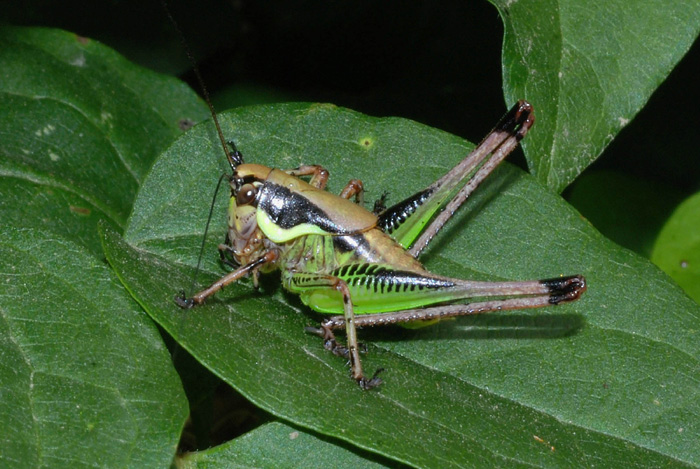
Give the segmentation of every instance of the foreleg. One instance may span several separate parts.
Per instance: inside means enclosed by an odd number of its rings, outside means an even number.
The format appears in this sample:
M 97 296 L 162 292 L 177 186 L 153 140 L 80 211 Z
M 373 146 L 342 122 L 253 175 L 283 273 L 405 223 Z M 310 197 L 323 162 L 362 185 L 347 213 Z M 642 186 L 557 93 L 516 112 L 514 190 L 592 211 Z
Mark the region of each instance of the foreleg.
M 189 309 L 196 305 L 202 304 L 208 298 L 213 295 L 224 287 L 236 281 L 252 272 L 255 275 L 259 268 L 266 264 L 273 262 L 279 257 L 277 251 L 271 250 L 266 252 L 263 256 L 254 261 L 242 266 L 219 279 L 207 288 L 199 292 L 190 298 L 186 298 L 183 291 L 175 297 L 175 301 L 180 307 Z

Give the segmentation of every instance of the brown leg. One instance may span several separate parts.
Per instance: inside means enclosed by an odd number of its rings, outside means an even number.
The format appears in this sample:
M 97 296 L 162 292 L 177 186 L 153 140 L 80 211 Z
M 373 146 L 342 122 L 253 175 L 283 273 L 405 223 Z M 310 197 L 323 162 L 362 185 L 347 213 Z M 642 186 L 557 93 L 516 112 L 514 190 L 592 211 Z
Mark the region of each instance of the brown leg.
M 413 257 L 417 257 L 437 233 L 480 184 L 516 147 L 534 123 L 534 113 L 531 105 L 525 101 L 520 101 L 508 112 L 497 126 L 470 155 L 433 185 L 438 190 L 457 186 L 475 168 L 479 167 L 470 178 L 464 187 L 446 204 L 444 208 L 424 229 L 420 236 L 416 239 L 408 250 Z
M 339 196 L 346 199 L 350 199 L 351 197 L 355 196 L 357 203 L 361 205 L 364 203 L 364 190 L 362 181 L 357 179 L 353 179 L 348 182 L 345 188 L 341 192 Z
M 326 320 L 319 328 L 306 328 L 306 330 L 319 336 L 323 339 L 325 348 L 340 356 L 348 358 L 351 368 L 352 378 L 356 380 L 362 389 L 370 389 L 379 385 L 382 381 L 375 375 L 369 379 L 364 376 L 360 356 L 355 322 L 356 318 L 349 289 L 345 281 L 335 276 L 298 273 L 293 273 L 291 281 L 299 284 L 303 283 L 305 289 L 311 290 L 332 288 L 341 293 L 343 304 L 343 315 L 338 317 L 342 318 L 343 327 L 346 331 L 346 346 L 339 344 L 330 328 L 325 327 Z
M 183 291 L 175 297 L 175 301 L 180 307 L 188 309 L 201 304 L 209 297 L 213 295 L 224 287 L 251 273 L 255 275 L 260 267 L 277 259 L 278 255 L 277 251 L 272 250 L 266 252 L 262 257 L 244 266 L 242 266 L 219 279 L 207 288 L 199 292 L 190 298 L 186 298 Z
M 284 171 L 288 174 L 295 177 L 302 176 L 311 176 L 309 183 L 315 187 L 321 189 L 325 189 L 329 176 L 329 172 L 323 167 L 319 165 L 302 165 L 298 168 Z
M 464 304 L 454 304 L 393 312 L 357 315 L 354 319 L 353 327 L 367 327 L 380 326 L 417 321 L 430 321 L 460 316 L 478 314 L 495 311 L 544 307 L 577 300 L 587 288 L 583 276 L 573 276 L 540 281 L 550 289 L 548 293 L 539 295 Z M 345 328 L 345 317 L 338 315 L 325 320 L 322 325 L 324 335 L 332 334 L 332 330 Z M 310 331 L 320 335 L 317 331 Z

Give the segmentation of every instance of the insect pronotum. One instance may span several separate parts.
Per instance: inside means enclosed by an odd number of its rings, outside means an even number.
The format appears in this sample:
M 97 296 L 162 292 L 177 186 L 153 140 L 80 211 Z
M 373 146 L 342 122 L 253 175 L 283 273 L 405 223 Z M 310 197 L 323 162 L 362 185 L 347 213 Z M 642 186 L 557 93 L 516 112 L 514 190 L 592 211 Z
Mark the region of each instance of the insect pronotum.
M 316 327 L 305 330 L 322 337 L 325 349 L 349 360 L 352 378 L 364 389 L 374 388 L 382 382 L 376 373 L 368 378 L 362 370 L 356 328 L 422 321 L 427 324 L 444 318 L 503 310 L 544 307 L 578 299 L 586 289 L 585 279 L 578 275 L 541 280 L 509 282 L 484 282 L 445 277 L 427 271 L 416 258 L 475 189 L 518 144 L 534 123 L 533 108 L 527 101 L 519 101 L 474 150 L 444 176 L 423 190 L 376 214 L 362 207 L 363 183 L 352 179 L 338 196 L 324 191 L 330 173 L 320 165 L 309 165 L 283 170 L 245 162 L 240 151 L 231 143 L 232 152 L 226 151 L 232 173 L 229 178 L 231 196 L 228 214 L 228 230 L 225 243 L 219 246 L 222 261 L 238 267 L 192 297 L 176 296 L 176 303 L 185 309 L 200 305 L 225 286 L 249 274 L 257 287 L 259 274 L 280 269 L 284 288 L 298 295 L 304 303 L 316 311 L 333 315 Z M 333 332 L 338 329 L 346 329 L 346 344 L 339 343 Z M 471 298 L 480 299 L 471 303 L 454 303 Z M 219 129 L 224 149 L 226 144 Z

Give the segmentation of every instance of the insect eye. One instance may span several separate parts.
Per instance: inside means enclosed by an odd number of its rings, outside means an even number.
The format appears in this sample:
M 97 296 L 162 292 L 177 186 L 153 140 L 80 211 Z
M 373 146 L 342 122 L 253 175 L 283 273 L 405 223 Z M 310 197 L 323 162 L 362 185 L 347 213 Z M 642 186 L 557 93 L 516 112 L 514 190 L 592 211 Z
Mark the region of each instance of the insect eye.
M 254 185 L 249 183 L 243 185 L 238 192 L 236 196 L 236 203 L 238 206 L 251 204 L 255 200 L 257 191 Z

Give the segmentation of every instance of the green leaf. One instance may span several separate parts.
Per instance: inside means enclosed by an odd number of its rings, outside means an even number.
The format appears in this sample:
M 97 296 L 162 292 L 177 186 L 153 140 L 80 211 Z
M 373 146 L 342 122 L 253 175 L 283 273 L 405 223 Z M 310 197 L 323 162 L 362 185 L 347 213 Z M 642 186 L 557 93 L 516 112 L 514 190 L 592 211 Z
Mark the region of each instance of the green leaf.
M 611 240 L 649 259 L 655 240 L 664 223 L 681 198 L 678 190 L 672 186 L 645 180 L 617 171 L 598 171 L 588 170 L 574 183 L 567 194 L 567 200 L 603 234 Z
M 294 467 L 379 468 L 388 466 L 376 463 L 340 446 L 336 445 L 310 433 L 305 432 L 280 422 L 270 422 L 236 439 L 209 450 L 185 455 L 177 461 L 177 469 L 190 469 L 214 467 L 238 467 L 242 468 L 257 467 Z
M 664 226 L 655 243 L 651 258 L 652 261 L 667 273 L 694 299 L 700 303 L 700 193 L 696 193 L 680 204 Z
M 498 8 L 505 25 L 504 49 L 502 58 L 506 101 L 511 102 L 521 98 L 530 100 L 537 112 L 537 130 L 529 136 L 524 145 L 530 168 L 540 182 L 557 191 L 561 191 L 586 167 L 593 162 L 615 136 L 641 109 L 654 91 L 688 50 L 700 31 L 700 2 L 696 0 L 645 0 L 632 2 L 621 0 L 603 2 L 567 0 L 535 0 L 527 1 L 489 0 Z
M 348 379 L 346 366 L 301 329 L 318 321 L 296 298 L 279 291 L 276 275 L 267 276 L 258 294 L 244 280 L 209 305 L 186 314 L 171 305 L 174 292 L 189 285 L 190 272 L 182 263 L 194 265 L 214 183 L 225 166 L 212 130 L 201 128 L 181 142 L 178 165 L 164 159 L 142 194 L 128 234 L 135 246 L 121 245 L 113 233 L 123 228 L 137 192 L 153 161 L 190 120 L 199 121 L 207 112 L 202 104 L 182 83 L 141 70 L 94 41 L 54 30 L 3 28 L 0 32 L 0 206 L 3 240 L 0 352 L 2 356 L 0 420 L 6 430 L 0 465 L 80 466 L 87 465 L 151 467 L 169 464 L 184 417 L 182 393 L 155 329 L 106 270 L 95 226 L 106 218 L 110 257 L 139 300 L 197 357 L 266 410 L 329 436 L 325 443 L 367 448 L 416 465 L 614 464 L 623 460 L 630 466 L 697 463 L 697 308 L 652 266 L 606 242 L 557 198 L 546 194 L 533 180 L 506 166 L 423 256 L 432 271 L 468 278 L 512 279 L 584 272 L 591 286 L 581 302 L 552 310 L 465 318 L 418 331 L 395 329 L 360 332 L 370 349 L 365 359 L 368 370 L 386 366 L 385 385 L 374 393 L 363 393 Z M 454 137 L 401 120 L 376 120 L 327 106 L 298 106 L 245 110 L 226 129 L 253 161 L 289 167 L 304 162 L 322 162 L 334 171 L 330 189 L 337 192 L 350 177 L 363 177 L 373 199 L 388 189 L 393 202 L 433 180 L 462 157 L 468 146 Z M 223 238 L 226 195 L 222 194 L 216 209 L 219 219 L 207 245 L 204 283 L 223 274 L 216 261 L 216 244 Z M 665 63 L 672 54 L 659 53 L 650 62 Z M 536 102 L 540 129 L 546 106 Z
M 4 429 L 0 465 L 7 467 L 87 467 L 97 464 L 103 467 L 162 467 L 170 463 L 187 410 L 182 389 L 156 327 L 128 295 L 109 268 L 81 246 L 48 233 L 26 228 L 2 227 L 0 249 L 0 282 L 3 286 L 0 302 L 0 376 L 0 420 Z
M 113 51 L 94 41 L 58 30 L 3 27 L 0 31 L 0 133 L 3 137 L 0 147 L 0 174 L 13 193 L 28 191 L 34 194 L 17 201 L 16 206 L 54 190 L 60 193 L 62 212 L 47 211 L 49 221 L 39 224 L 41 218 L 28 215 L 16 221 L 53 229 L 59 219 L 69 227 L 59 228 L 66 232 L 87 230 L 85 217 L 100 212 L 88 224 L 94 240 L 96 220 L 105 216 L 118 225 L 123 225 L 129 212 L 139 185 L 156 157 L 170 141 L 183 132 L 182 126 L 185 121 L 196 121 L 207 115 L 206 108 L 186 86 L 173 78 L 161 76 L 131 64 Z M 4 200 L 9 207 L 12 201 Z
M 0 208 L 2 238 L 0 268 L 0 335 L 1 375 L 0 422 L 5 430 L 0 466 L 55 467 L 105 466 L 160 467 L 170 464 L 187 411 L 181 386 L 157 329 L 123 288 L 105 262 L 96 228 L 101 219 L 113 228 L 123 227 L 140 183 L 158 153 L 181 132 L 179 118 L 200 119 L 206 110 L 194 93 L 178 81 L 135 67 L 111 50 L 91 40 L 56 30 L 2 27 L 0 31 Z
M 377 391 L 362 392 L 350 378 L 344 362 L 326 352 L 317 338 L 304 334 L 303 328 L 319 321 L 295 297 L 279 290 L 277 275 L 266 276 L 259 293 L 246 281 L 232 286 L 204 306 L 183 312 L 173 304 L 174 293 L 187 286 L 196 259 L 213 189 L 225 160 L 215 161 L 217 139 L 209 126 L 198 126 L 173 145 L 155 164 L 139 195 L 125 236 L 131 247 L 108 230 L 105 243 L 108 258 L 124 283 L 150 315 L 206 366 L 262 408 L 297 425 L 413 465 L 611 465 L 621 460 L 629 467 L 700 464 L 700 443 L 695 425 L 700 411 L 696 375 L 699 353 L 700 310 L 674 283 L 647 261 L 607 241 L 559 197 L 548 192 L 531 177 L 508 165 L 496 172 L 432 244 L 423 259 L 433 272 L 465 278 L 500 279 L 544 278 L 579 273 L 586 276 L 590 289 L 579 302 L 541 310 L 505 313 L 449 321 L 414 332 L 396 328 L 359 331 L 370 348 L 363 361 L 369 372 L 383 366 L 385 383 Z M 234 137 L 248 161 L 286 169 L 303 163 L 321 163 L 331 171 L 330 191 L 337 192 L 351 176 L 362 178 L 371 198 L 387 190 L 394 202 L 427 185 L 466 155 L 471 146 L 453 136 L 403 119 L 377 119 L 328 105 L 289 104 L 238 109 L 221 116 L 225 136 Z M 222 275 L 215 245 L 224 236 L 226 196 L 221 195 L 214 209 L 215 217 L 205 256 L 206 283 Z

